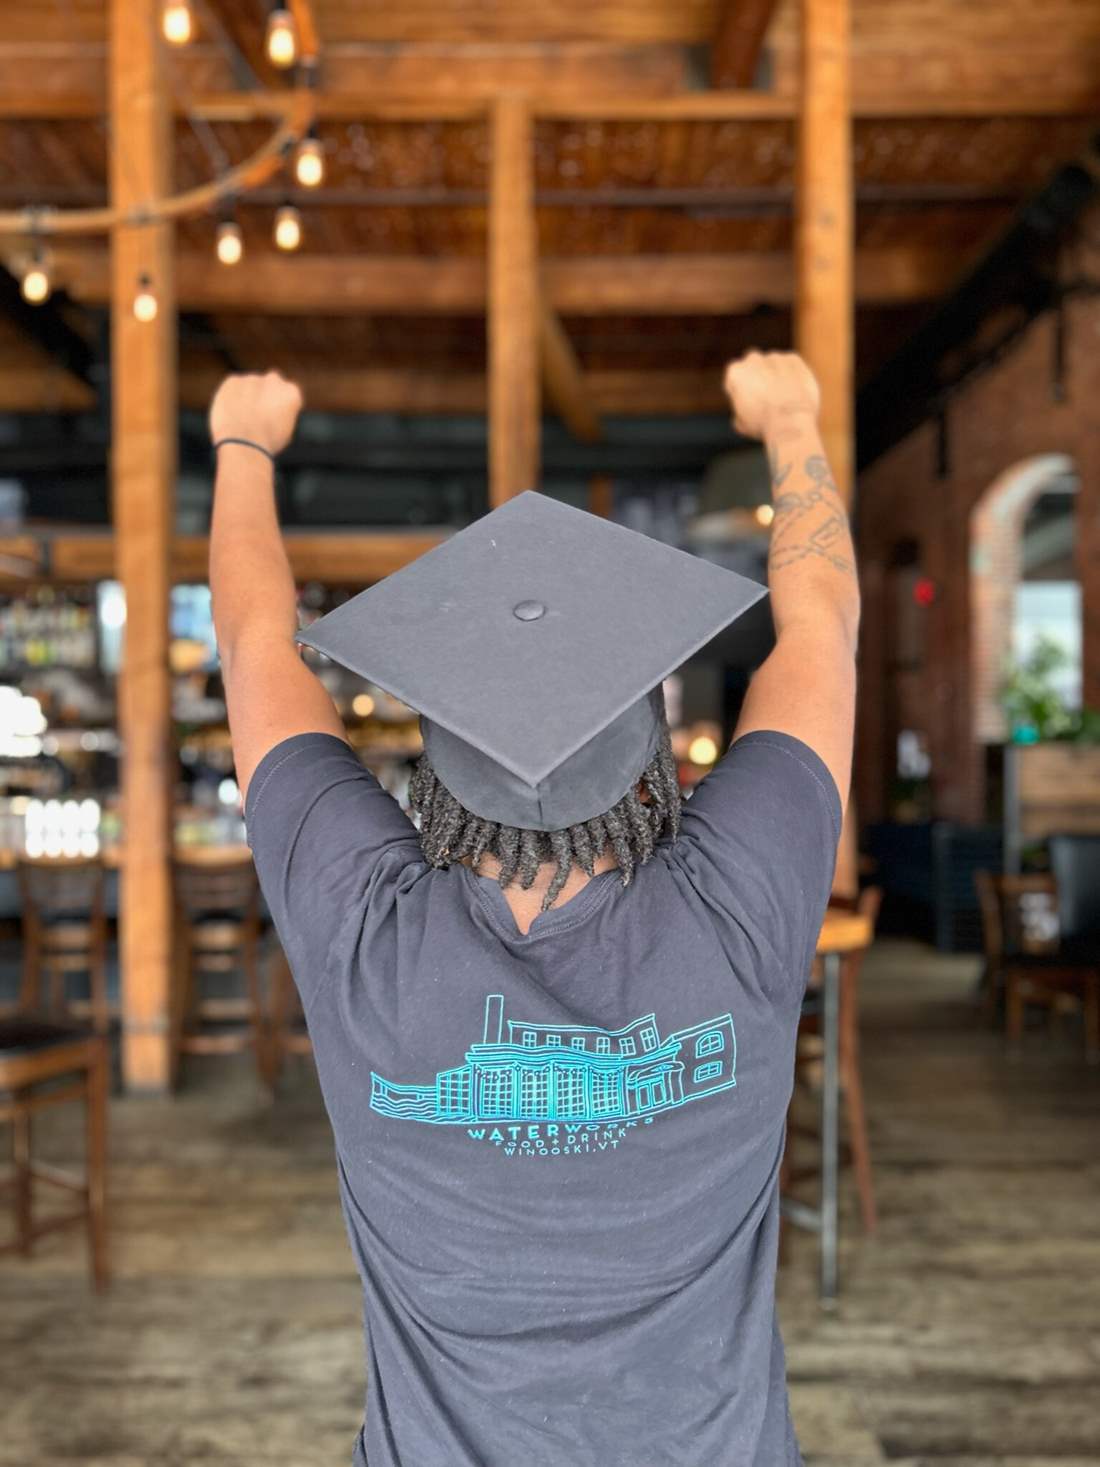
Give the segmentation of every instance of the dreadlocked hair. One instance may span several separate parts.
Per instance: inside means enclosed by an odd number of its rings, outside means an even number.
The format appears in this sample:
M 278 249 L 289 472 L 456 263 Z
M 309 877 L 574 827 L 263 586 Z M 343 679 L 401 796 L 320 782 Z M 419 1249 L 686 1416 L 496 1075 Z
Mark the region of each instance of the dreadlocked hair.
M 479 817 L 466 810 L 439 779 L 426 753 L 417 762 L 409 784 L 410 805 L 419 817 L 419 834 L 425 860 L 439 869 L 466 858 L 475 872 L 486 852 L 500 861 L 499 884 L 503 888 L 517 881 L 524 890 L 532 887 L 541 864 L 552 862 L 557 866 L 542 903 L 543 912 L 551 908 L 575 865 L 591 878 L 596 863 L 609 847 L 620 870 L 623 887 L 629 884 L 636 868 L 652 858 L 658 841 L 664 834 L 677 835 L 680 824 L 681 802 L 676 762 L 672 752 L 668 725 L 662 721 L 658 747 L 640 778 L 649 799 L 643 802 L 636 783 L 612 808 L 601 815 L 563 829 L 546 832 L 499 824 Z

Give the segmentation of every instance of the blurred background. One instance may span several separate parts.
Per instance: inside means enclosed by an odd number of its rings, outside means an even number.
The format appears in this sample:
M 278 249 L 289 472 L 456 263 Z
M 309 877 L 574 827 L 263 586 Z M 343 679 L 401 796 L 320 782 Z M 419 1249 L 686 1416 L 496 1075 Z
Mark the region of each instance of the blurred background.
M 7 0 L 0 13 L 0 1125 L 12 1135 L 11 1249 L 0 1258 L 0 1465 L 343 1462 L 362 1413 L 359 1298 L 338 1210 L 330 1142 L 300 1011 L 247 856 L 205 576 L 212 471 L 204 411 L 225 373 L 277 368 L 302 383 L 307 410 L 278 470 L 277 497 L 306 623 L 529 486 L 763 581 L 772 508 L 764 455 L 732 433 L 720 384 L 723 363 L 749 347 L 801 349 L 820 378 L 826 447 L 854 518 L 864 603 L 854 795 L 838 867 L 831 948 L 810 980 L 792 1102 L 780 1292 L 796 1423 L 810 1466 L 1075 1467 L 1100 1462 L 1100 1127 L 1100 7 L 1084 0 L 559 0 L 287 0 Z M 665 686 L 685 794 L 719 758 L 772 632 L 765 607 L 708 646 Z M 401 802 L 420 743 L 415 715 L 384 692 L 315 657 L 362 758 Z M 833 1107 L 839 1105 L 839 1283 L 831 1282 Z

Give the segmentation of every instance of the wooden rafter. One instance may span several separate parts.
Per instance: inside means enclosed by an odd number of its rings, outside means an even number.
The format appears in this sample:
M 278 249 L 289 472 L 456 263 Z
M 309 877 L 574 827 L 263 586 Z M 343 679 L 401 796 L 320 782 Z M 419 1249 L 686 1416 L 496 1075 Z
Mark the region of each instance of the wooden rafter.
M 540 352 L 543 384 L 548 398 L 574 437 L 582 442 L 596 442 L 602 437 L 602 430 L 580 362 L 557 314 L 544 300 L 540 315 Z
M 711 46 L 711 85 L 718 88 L 747 88 L 752 86 L 757 73 L 766 35 L 777 6 L 777 0 L 722 0 L 717 30 Z
M 271 251 L 249 256 L 247 271 L 215 270 L 207 253 L 187 251 L 176 256 L 180 310 L 288 315 L 357 312 L 426 315 L 475 315 L 486 309 L 488 269 L 482 260 L 466 257 L 427 259 L 411 256 L 388 256 L 304 254 L 290 259 Z M 794 297 L 794 263 L 787 252 L 744 252 L 733 255 L 598 256 L 542 259 L 539 274 L 549 306 L 563 315 L 733 315 L 762 304 L 789 305 Z M 862 248 L 855 257 L 858 300 L 868 304 L 900 304 L 936 298 L 951 286 L 963 264 L 956 252 L 926 246 L 904 245 Z M 60 246 L 54 252 L 56 278 L 78 302 L 102 306 L 109 301 L 109 284 L 105 251 L 95 246 Z

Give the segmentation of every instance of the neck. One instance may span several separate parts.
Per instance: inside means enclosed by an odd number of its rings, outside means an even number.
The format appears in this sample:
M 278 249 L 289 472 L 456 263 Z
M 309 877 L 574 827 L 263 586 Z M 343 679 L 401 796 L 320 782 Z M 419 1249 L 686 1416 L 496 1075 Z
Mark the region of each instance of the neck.
M 545 894 L 557 872 L 557 864 L 553 862 L 544 862 L 539 865 L 535 880 L 525 894 L 540 897 Z M 564 900 L 568 894 L 572 894 L 590 879 L 584 871 L 575 866 L 571 870 L 558 900 Z M 501 860 L 486 852 L 482 857 L 477 869 L 478 874 L 491 878 L 498 878 L 502 867 Z M 607 852 L 594 862 L 593 874 L 597 875 L 617 868 L 618 864 L 613 854 Z M 471 865 L 469 858 L 462 858 L 464 864 Z M 523 890 L 517 884 L 514 889 L 517 893 Z M 509 887 L 506 892 L 514 888 Z

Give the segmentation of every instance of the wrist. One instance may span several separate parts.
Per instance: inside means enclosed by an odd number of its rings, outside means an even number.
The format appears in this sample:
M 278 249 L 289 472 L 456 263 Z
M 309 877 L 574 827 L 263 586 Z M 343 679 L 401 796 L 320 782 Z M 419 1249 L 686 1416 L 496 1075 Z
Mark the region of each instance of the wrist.
M 812 404 L 801 402 L 780 402 L 769 410 L 764 422 L 762 436 L 765 443 L 818 431 L 818 412 Z
M 232 458 L 236 464 L 251 461 L 257 465 L 266 465 L 269 471 L 273 472 L 275 463 L 275 454 L 260 437 L 254 437 L 243 434 L 226 434 L 214 437 L 212 449 L 216 462 L 220 465 L 226 457 Z

